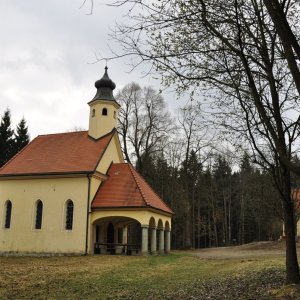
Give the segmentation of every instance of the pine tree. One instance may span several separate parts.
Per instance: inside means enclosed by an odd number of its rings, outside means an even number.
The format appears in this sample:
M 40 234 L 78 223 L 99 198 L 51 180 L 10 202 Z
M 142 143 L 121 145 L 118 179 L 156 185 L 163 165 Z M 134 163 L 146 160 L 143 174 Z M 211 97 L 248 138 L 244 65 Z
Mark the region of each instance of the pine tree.
M 28 128 L 26 125 L 26 121 L 23 117 L 17 126 L 16 131 L 15 137 L 14 154 L 15 154 L 25 147 L 29 142 L 29 139 Z
M 14 141 L 13 136 L 14 132 L 11 128 L 11 118 L 10 111 L 11 110 L 7 109 L 2 117 L 0 127 L 0 167 L 6 163 L 11 157 L 13 154 L 13 147 Z

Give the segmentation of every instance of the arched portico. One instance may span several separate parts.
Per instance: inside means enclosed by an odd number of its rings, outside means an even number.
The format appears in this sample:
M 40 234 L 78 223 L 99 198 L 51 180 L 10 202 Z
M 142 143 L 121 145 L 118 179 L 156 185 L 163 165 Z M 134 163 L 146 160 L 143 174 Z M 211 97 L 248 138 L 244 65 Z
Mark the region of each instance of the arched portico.
M 170 232 L 170 223 L 172 217 L 148 210 L 97 210 L 92 212 L 90 216 L 91 226 L 90 225 L 89 244 L 90 246 L 89 253 L 96 254 L 139 254 L 148 255 L 149 253 L 153 255 L 157 253 L 157 251 L 161 254 L 169 252 L 169 248 L 166 244 L 168 240 L 165 228 Z
M 141 250 L 141 224 L 136 220 L 128 217 L 120 216 L 113 216 L 109 217 L 105 217 L 95 220 L 92 226 L 92 242 L 94 251 L 92 252 L 95 254 L 139 254 Z

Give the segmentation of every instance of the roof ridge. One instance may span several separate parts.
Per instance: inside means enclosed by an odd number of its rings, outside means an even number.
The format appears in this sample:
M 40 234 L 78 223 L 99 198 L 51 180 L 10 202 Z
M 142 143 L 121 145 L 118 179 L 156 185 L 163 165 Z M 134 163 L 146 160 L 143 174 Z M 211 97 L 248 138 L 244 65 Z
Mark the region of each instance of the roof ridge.
M 142 196 L 147 206 L 151 206 L 151 205 L 148 200 L 147 200 L 145 195 L 144 192 L 143 192 L 138 179 L 136 175 L 134 174 L 133 170 L 136 171 L 130 163 L 128 163 L 129 168 L 132 175 L 135 181 Z
M 151 190 L 161 201 L 164 205 L 172 211 L 172 210 L 165 202 L 156 192 L 146 180 L 143 175 L 142 175 L 134 169 L 132 165 L 128 164 L 132 167 L 133 170 L 137 172 L 137 173 L 145 182 Z M 149 204 L 146 200 L 145 198 L 145 202 L 148 203 L 146 204 L 152 207 L 154 207 L 150 205 L 152 204 Z M 136 177 L 133 173 L 134 178 L 136 178 Z M 142 193 L 142 197 L 144 193 L 140 192 Z M 131 171 L 132 173 L 132 170 Z
M 39 135 L 37 136 L 24 147 L 19 151 L 4 164 L 0 169 L 1 170 L 3 170 L 6 165 L 7 165 L 17 157 L 24 151 L 26 151 L 24 150 L 30 146 L 28 145 L 31 145 L 35 140 L 39 138 Z
M 79 133 L 88 132 L 88 130 L 79 130 L 81 131 L 77 131 L 63 132 L 53 133 L 45 134 L 41 134 L 36 137 L 44 136 L 57 135 L 65 134 L 74 133 Z

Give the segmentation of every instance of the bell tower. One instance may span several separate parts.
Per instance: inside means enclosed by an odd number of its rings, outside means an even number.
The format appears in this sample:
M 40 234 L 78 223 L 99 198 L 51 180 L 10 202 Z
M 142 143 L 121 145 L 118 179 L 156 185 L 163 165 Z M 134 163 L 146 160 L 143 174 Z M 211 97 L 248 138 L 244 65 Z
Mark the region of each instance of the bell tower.
M 97 90 L 95 97 L 87 104 L 90 106 L 89 127 L 88 133 L 91 138 L 97 139 L 112 131 L 112 129 L 117 127 L 118 114 L 118 110 L 120 106 L 116 101 L 113 95 L 113 91 L 116 86 L 114 82 L 109 78 L 107 71 L 107 67 L 106 65 L 105 70 L 103 77 L 95 82 L 95 86 Z

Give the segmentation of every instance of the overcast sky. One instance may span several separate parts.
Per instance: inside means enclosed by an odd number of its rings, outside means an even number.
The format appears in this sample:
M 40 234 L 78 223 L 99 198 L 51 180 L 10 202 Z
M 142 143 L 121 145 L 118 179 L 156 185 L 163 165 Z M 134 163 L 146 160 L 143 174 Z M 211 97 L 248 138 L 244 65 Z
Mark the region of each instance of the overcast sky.
M 1 42 L 0 51 L 0 115 L 7 107 L 11 110 L 13 126 L 24 116 L 27 121 L 31 137 L 41 134 L 70 131 L 76 127 L 87 129 L 89 108 L 87 104 L 94 96 L 96 91 L 94 83 L 97 79 L 101 78 L 104 72 L 105 62 L 95 63 L 95 52 L 105 57 L 111 55 L 108 45 L 118 47 L 109 40 L 108 33 L 116 21 L 120 21 L 126 10 L 105 6 L 106 1 L 95 1 L 93 15 L 88 15 L 90 9 L 88 3 L 82 9 L 80 7 L 84 0 L 53 0 L 49 1 L 31 0 L 10 0 L 8 1 L 0 1 L 0 38 Z M 159 83 L 150 78 L 141 78 L 141 71 L 137 70 L 128 74 L 129 68 L 125 60 L 109 61 L 109 75 L 116 84 L 118 89 L 132 81 L 138 82 L 142 85 L 151 85 L 157 88 Z

